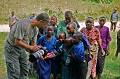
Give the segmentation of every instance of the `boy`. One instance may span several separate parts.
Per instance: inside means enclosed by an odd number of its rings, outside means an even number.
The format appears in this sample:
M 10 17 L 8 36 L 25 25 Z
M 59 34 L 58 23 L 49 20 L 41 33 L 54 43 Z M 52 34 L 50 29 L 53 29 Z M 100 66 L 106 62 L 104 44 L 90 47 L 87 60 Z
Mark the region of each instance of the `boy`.
M 61 79 L 72 79 L 72 66 L 71 62 L 72 58 L 71 57 L 73 52 L 73 48 L 72 45 L 73 47 L 72 41 L 72 37 L 68 37 L 64 40 L 64 44 L 62 45 L 61 45 L 60 49 L 62 62 L 61 73 Z
M 12 27 L 18 20 L 18 19 L 15 15 L 13 10 L 11 13 L 11 16 L 9 18 L 9 23 L 10 31 Z
M 98 56 L 97 60 L 96 73 L 98 75 L 98 79 L 101 79 L 101 77 L 103 70 L 105 61 L 105 57 L 106 57 L 107 54 L 108 56 L 110 52 L 109 44 L 111 40 L 110 31 L 109 33 L 109 28 L 106 26 L 103 25 L 107 22 L 106 21 L 105 17 L 103 17 L 103 16 L 99 18 L 99 26 L 94 26 L 99 29 L 100 33 L 101 41 L 101 45 L 104 51 L 106 52 L 104 53 L 106 54 L 105 56 L 104 54 L 104 57 L 99 49 L 98 54 L 97 58 Z
M 82 41 L 81 42 L 82 38 L 82 34 L 80 32 L 76 32 L 73 36 L 73 43 L 74 43 L 73 47 L 74 53 L 73 51 L 74 57 L 75 61 L 74 59 L 74 64 L 73 68 L 75 69 L 75 73 L 74 71 L 76 79 L 86 79 L 87 69 L 87 63 L 85 59 L 84 49 L 84 45 Z
M 68 37 L 69 36 L 73 36 L 74 33 L 76 33 L 76 29 L 74 28 L 76 28 L 76 24 L 73 22 L 69 22 L 71 23 L 68 23 L 66 28 L 67 28 Z M 82 41 L 84 44 L 85 50 L 89 50 L 90 44 L 88 40 L 83 33 L 80 34 L 84 35 L 82 37 Z
M 68 35 L 66 28 L 66 25 L 70 22 L 71 22 L 73 17 L 71 16 L 73 16 L 71 11 L 66 11 L 65 14 L 65 20 L 61 20 L 58 25 L 57 35 L 61 32 L 65 32 L 66 34 L 67 37 Z
M 60 65 L 61 61 L 61 54 L 59 50 L 59 48 L 63 43 L 64 45 L 64 40 L 66 39 L 66 35 L 65 32 L 61 32 L 58 37 L 59 40 L 56 41 L 56 48 L 57 52 L 59 52 L 55 58 L 53 58 L 52 69 L 52 73 L 54 77 L 54 79 L 57 79 L 57 75 L 61 73 L 61 63 Z
M 115 31 L 116 30 L 116 26 L 118 21 L 118 15 L 117 8 L 114 8 L 114 12 L 112 12 L 110 19 L 111 25 L 110 29 L 111 31 Z

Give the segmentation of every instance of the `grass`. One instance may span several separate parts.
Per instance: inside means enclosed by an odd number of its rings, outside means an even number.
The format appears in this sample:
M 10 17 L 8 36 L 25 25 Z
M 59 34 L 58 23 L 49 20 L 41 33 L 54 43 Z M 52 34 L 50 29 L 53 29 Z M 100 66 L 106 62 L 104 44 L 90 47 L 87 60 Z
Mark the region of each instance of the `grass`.
M 110 52 L 111 52 L 109 56 L 106 57 L 106 61 L 104 71 L 102 77 L 102 79 L 120 79 L 120 54 L 115 62 L 114 57 L 116 49 L 116 32 L 111 32 L 112 40 L 110 44 L 110 48 L 111 48 Z M 5 39 L 8 33 L 6 33 L 0 32 L 0 37 L 2 37 L 0 40 L 0 57 L 1 55 L 0 60 L 0 79 L 6 79 L 6 69 L 5 62 L 4 51 L 4 47 Z M 35 78 L 31 76 L 30 79 L 37 79 Z
M 80 21 L 84 21 L 86 17 L 91 16 L 95 18 L 95 20 L 99 20 L 97 19 L 101 16 L 104 16 L 109 20 L 111 12 L 112 12 L 114 7 L 117 7 L 118 9 L 119 14 L 120 12 L 120 1 L 118 0 L 112 0 L 112 2 L 107 4 L 106 3 L 102 4 L 93 2 L 96 0 L 61 0 L 63 1 L 59 0 L 0 0 L 0 18 L 1 16 L 0 20 L 0 24 L 8 23 L 8 20 L 12 10 L 13 12 L 14 10 L 16 17 L 17 15 L 19 19 L 22 18 L 29 18 L 33 11 L 34 12 L 37 14 L 42 13 L 40 12 L 45 12 L 49 14 L 50 15 L 56 15 L 59 19 L 63 19 L 64 17 L 64 12 L 68 10 L 70 10 L 74 13 L 73 14 L 77 16 L 77 20 Z M 107 1 L 109 0 L 105 0 Z

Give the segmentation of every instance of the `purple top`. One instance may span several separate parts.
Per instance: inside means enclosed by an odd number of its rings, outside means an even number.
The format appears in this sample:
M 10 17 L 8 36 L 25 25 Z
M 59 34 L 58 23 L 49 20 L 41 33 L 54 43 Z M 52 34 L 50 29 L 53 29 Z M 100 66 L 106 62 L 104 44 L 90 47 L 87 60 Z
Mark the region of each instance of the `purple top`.
M 105 26 L 100 30 L 99 30 L 100 32 L 100 36 L 102 40 L 102 48 L 107 48 L 109 42 L 112 40 L 110 35 L 109 28 L 106 26 Z M 95 26 L 95 27 L 99 29 L 99 28 L 99 26 Z

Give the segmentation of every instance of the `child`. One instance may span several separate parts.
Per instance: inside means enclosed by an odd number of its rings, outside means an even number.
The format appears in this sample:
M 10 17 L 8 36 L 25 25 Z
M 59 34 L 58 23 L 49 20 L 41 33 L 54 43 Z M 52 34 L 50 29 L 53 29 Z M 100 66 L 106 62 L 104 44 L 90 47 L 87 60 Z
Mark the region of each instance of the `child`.
M 82 40 L 81 42 L 82 38 L 82 34 L 80 32 L 76 32 L 73 36 L 73 40 L 74 46 L 73 44 L 74 56 L 75 60 L 74 63 L 74 67 L 73 67 L 75 70 L 74 74 L 75 72 L 75 76 L 76 78 L 74 79 L 86 79 L 87 69 L 87 64 L 85 59 L 84 50 L 84 46 Z
M 94 26 L 99 29 L 100 32 L 101 42 L 102 47 L 105 52 L 106 55 L 104 55 L 103 57 L 101 52 L 99 49 L 97 59 L 96 73 L 98 75 L 98 79 L 101 79 L 101 75 L 103 71 L 105 60 L 105 58 L 107 54 L 108 56 L 110 51 L 109 48 L 109 44 L 111 40 L 110 31 L 109 33 L 109 28 L 106 26 L 103 25 L 107 22 L 106 21 L 105 17 L 100 17 L 99 20 L 99 26 Z
M 46 29 L 46 35 L 41 36 L 38 41 L 37 44 L 38 45 L 42 45 L 40 46 L 46 47 L 48 52 L 52 52 L 56 53 L 55 46 L 56 38 L 53 36 L 52 36 L 54 32 L 54 30 L 53 26 L 48 26 Z M 39 79 L 50 79 L 51 69 L 52 63 L 52 59 L 48 58 L 46 58 L 44 59 L 42 55 L 39 60 L 38 58 L 38 66 L 37 70 L 38 76 Z
M 72 37 L 68 37 L 64 40 L 64 44 L 60 47 L 60 51 L 62 54 L 61 59 L 62 57 L 62 62 L 61 75 L 61 79 L 72 79 L 72 73 L 71 60 L 71 56 L 73 52 L 73 50 L 72 45 L 73 47 L 72 41 Z
M 18 19 L 15 15 L 13 10 L 11 13 L 11 16 L 9 18 L 9 23 L 10 31 L 12 27 L 18 20 Z
M 102 54 L 104 54 L 104 52 L 101 45 L 100 40 L 100 33 L 98 29 L 94 27 L 94 19 L 92 17 L 88 17 L 85 22 L 86 26 L 87 27 L 83 27 L 81 30 L 81 31 L 87 38 L 90 43 L 90 52 L 93 56 L 93 59 L 92 60 L 88 62 L 88 67 L 87 78 L 91 77 L 91 79 L 94 79 L 96 76 L 96 69 L 97 59 L 98 47 L 98 45 L 101 50 L 102 50 Z
M 30 19 L 36 18 L 35 17 L 35 13 L 33 12 L 31 17 L 30 15 Z
M 56 79 L 58 74 L 62 73 L 61 72 L 61 63 L 60 65 L 61 59 L 61 54 L 60 53 L 54 58 L 53 58 L 52 71 L 52 73 L 54 77 L 53 79 Z M 56 48 L 57 52 L 61 52 L 59 50 L 59 47 L 63 44 L 65 39 L 66 39 L 66 35 L 65 32 L 61 32 L 58 37 L 59 40 L 56 41 Z
M 57 35 L 61 32 L 65 32 L 66 34 L 67 37 L 68 35 L 66 28 L 66 25 L 70 22 L 72 22 L 73 16 L 71 11 L 66 11 L 65 14 L 65 20 L 61 20 L 58 25 Z
M 71 23 L 68 23 L 66 27 L 68 35 L 69 36 L 73 36 L 73 35 L 76 31 L 75 27 L 76 29 L 76 24 L 73 22 L 69 22 Z
M 110 29 L 111 31 L 115 31 L 116 29 L 116 27 L 118 20 L 119 17 L 118 16 L 117 8 L 114 8 L 114 12 L 112 12 L 110 19 L 111 25 Z
M 77 26 L 78 30 L 80 27 L 80 26 L 76 19 L 76 16 L 73 16 L 73 22 L 75 22 Z
M 115 60 L 118 56 L 119 51 L 120 53 L 120 29 L 117 33 L 117 48 L 115 56 Z
M 69 36 L 73 36 L 74 33 L 76 33 L 76 28 L 75 30 L 76 24 L 73 22 L 69 22 L 71 23 L 68 23 L 66 28 L 67 28 L 68 37 Z M 90 44 L 88 40 L 83 33 L 79 32 L 83 35 L 82 37 L 82 41 L 84 44 L 85 50 L 89 49 L 90 48 Z
M 50 25 L 54 27 L 54 34 L 56 38 L 58 38 L 57 35 L 57 26 L 58 28 L 57 23 L 57 17 L 53 15 L 52 17 L 51 15 L 50 21 L 48 25 Z M 46 28 L 44 28 L 44 33 L 45 35 Z

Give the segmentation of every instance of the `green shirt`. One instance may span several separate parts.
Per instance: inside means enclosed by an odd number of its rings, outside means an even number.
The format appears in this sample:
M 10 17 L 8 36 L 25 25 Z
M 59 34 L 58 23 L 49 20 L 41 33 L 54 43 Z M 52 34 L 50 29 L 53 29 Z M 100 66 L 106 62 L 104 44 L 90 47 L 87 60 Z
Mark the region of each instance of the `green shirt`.
M 38 30 L 37 27 L 32 27 L 30 21 L 30 19 L 22 19 L 20 20 L 14 25 L 9 34 L 7 38 L 7 41 L 13 46 L 17 46 L 15 42 L 15 40 L 16 38 L 21 39 L 24 43 L 29 44 L 31 40 L 32 41 L 36 43 Z
M 59 33 L 64 32 L 66 33 L 66 36 L 68 36 L 67 29 L 66 28 L 67 25 L 65 24 L 64 20 L 62 20 L 59 22 L 58 29 L 57 29 L 57 37 L 59 35 Z M 78 30 L 77 25 L 76 25 L 76 32 Z M 75 24 L 77 24 L 75 23 Z

